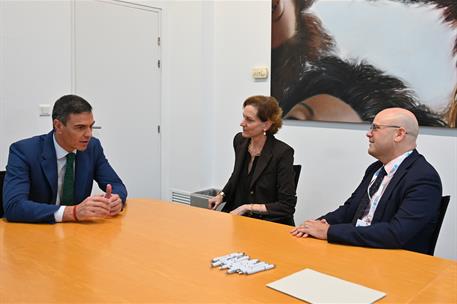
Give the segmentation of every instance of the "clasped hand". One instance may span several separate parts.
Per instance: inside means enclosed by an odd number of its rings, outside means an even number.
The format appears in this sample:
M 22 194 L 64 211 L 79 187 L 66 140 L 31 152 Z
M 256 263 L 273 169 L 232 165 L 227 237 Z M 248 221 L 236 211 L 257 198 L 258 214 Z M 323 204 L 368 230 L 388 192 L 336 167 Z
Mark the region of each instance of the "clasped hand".
M 92 220 L 115 216 L 115 215 L 119 214 L 122 209 L 122 201 L 118 194 L 112 194 L 112 187 L 109 183 L 106 189 L 106 193 L 101 195 L 97 195 L 86 198 L 83 202 L 76 206 L 76 211 L 77 219 L 80 221 Z
M 316 238 L 326 240 L 327 238 L 327 233 L 330 226 L 325 219 L 321 219 L 323 220 L 310 220 L 306 221 L 301 225 L 297 227 L 296 227 L 292 230 L 290 232 L 293 236 L 300 237 L 305 237 L 312 236 Z

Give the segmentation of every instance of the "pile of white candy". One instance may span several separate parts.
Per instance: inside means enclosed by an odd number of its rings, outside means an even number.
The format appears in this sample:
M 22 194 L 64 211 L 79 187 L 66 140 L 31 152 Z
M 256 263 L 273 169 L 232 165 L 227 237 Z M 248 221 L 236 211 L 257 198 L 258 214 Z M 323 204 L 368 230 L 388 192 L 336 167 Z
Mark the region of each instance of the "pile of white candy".
M 219 269 L 227 269 L 227 274 L 237 273 L 240 274 L 253 274 L 258 272 L 267 270 L 271 269 L 275 267 L 275 265 L 266 263 L 257 259 L 250 259 L 250 257 L 241 252 L 237 253 L 236 252 L 230 254 L 219 257 L 213 258 L 211 261 L 211 267 L 219 267 Z

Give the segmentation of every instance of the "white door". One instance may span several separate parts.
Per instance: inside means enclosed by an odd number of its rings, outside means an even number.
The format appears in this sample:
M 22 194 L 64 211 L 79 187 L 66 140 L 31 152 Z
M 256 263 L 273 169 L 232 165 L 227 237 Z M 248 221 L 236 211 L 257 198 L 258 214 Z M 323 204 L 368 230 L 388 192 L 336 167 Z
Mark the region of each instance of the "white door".
M 75 74 L 74 85 L 76 94 L 80 95 L 92 104 L 96 125 L 102 129 L 95 130 L 94 135 L 100 138 L 108 160 L 126 184 L 130 197 L 160 198 L 160 165 L 161 161 L 160 150 L 160 69 L 159 65 L 160 55 L 160 10 L 144 6 L 115 1 L 75 1 L 75 37 L 74 41 L 75 47 L 74 62 Z

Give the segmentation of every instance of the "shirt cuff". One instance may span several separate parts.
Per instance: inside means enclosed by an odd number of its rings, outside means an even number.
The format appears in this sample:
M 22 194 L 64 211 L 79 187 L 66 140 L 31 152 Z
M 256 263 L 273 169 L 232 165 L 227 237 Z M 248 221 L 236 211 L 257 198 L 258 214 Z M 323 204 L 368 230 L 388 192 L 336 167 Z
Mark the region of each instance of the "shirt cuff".
M 54 213 L 54 217 L 56 222 L 62 222 L 63 218 L 64 210 L 65 210 L 65 206 L 60 206 L 58 210 Z

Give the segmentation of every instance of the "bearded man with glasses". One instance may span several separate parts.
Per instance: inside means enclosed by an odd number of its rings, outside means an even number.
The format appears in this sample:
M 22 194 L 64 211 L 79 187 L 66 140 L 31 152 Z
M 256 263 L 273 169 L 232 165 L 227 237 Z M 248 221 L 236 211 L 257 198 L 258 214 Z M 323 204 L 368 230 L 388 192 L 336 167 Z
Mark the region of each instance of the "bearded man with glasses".
M 312 236 L 329 242 L 368 247 L 405 249 L 422 253 L 428 253 L 432 243 L 432 236 L 437 225 L 442 192 L 442 184 L 438 173 L 416 149 L 416 142 L 419 132 L 418 122 L 414 114 L 407 110 L 400 108 L 389 108 L 377 113 L 366 135 L 369 141 L 368 153 L 379 160 L 369 166 L 360 184 L 347 201 L 337 209 L 315 220 L 309 220 L 292 230 L 291 234 L 298 237 Z

